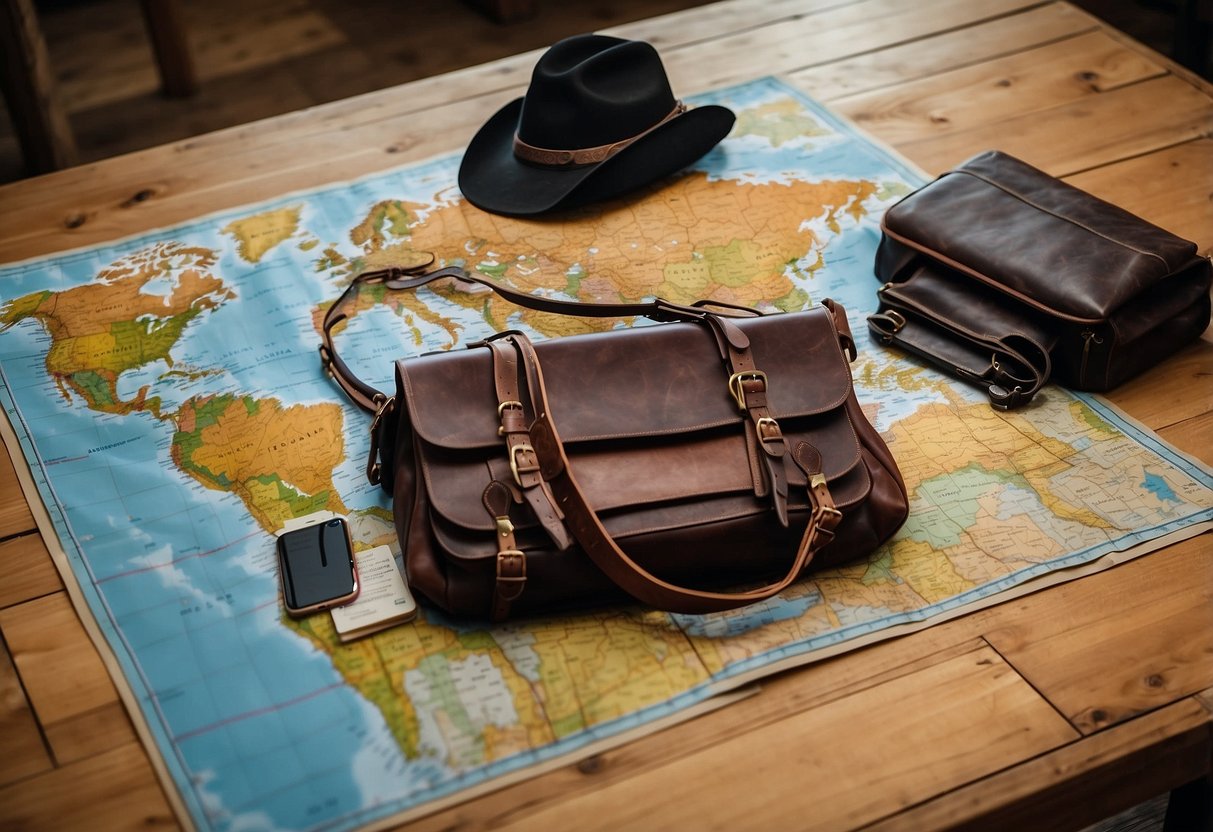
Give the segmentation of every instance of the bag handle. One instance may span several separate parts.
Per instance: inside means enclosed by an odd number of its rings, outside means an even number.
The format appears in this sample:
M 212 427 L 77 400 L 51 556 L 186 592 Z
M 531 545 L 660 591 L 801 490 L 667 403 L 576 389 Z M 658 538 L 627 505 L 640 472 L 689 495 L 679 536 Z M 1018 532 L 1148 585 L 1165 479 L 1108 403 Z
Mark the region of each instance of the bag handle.
M 704 300 L 685 306 L 658 298 L 652 301 L 632 303 L 588 303 L 559 300 L 525 293 L 472 274 L 460 267 L 446 267 L 424 272 L 433 263 L 432 259 L 418 266 L 385 268 L 364 272 L 356 277 L 327 311 L 321 329 L 320 357 L 323 367 L 356 405 L 370 413 L 375 413 L 388 396 L 357 378 L 338 354 L 332 338 L 332 328 L 349 317 L 342 309 L 349 298 L 365 284 L 381 283 L 388 288 L 399 290 L 415 289 L 448 277 L 483 286 L 514 304 L 539 311 L 593 318 L 644 317 L 660 322 L 681 321 L 711 322 L 717 338 L 731 341 L 744 337 L 736 327 L 719 320 L 723 317 L 762 316 L 762 312 L 750 308 Z
M 911 311 L 908 306 L 897 310 L 888 301 L 888 292 L 881 292 L 882 307 L 867 319 L 871 333 L 882 344 L 899 346 L 951 371 L 953 375 L 982 387 L 995 410 L 1007 411 L 1026 406 L 1048 381 L 1052 373 L 1049 350 L 1028 335 L 1012 333 L 1002 337 L 959 334 L 944 321 Z M 979 343 L 984 350 L 979 361 L 971 360 L 977 350 L 973 343 Z
M 536 418 L 530 428 L 531 443 L 543 477 L 556 497 L 570 531 L 593 562 L 617 585 L 639 601 L 655 608 L 686 614 L 700 614 L 723 611 L 770 598 L 789 586 L 811 562 L 816 551 L 831 540 L 842 515 L 835 506 L 820 468 L 820 455 L 804 442 L 790 456 L 806 472 L 813 509 L 787 574 L 775 581 L 759 588 L 732 593 L 697 590 L 670 583 L 652 574 L 630 557 L 611 536 L 574 477 L 566 451 L 553 422 L 539 360 L 529 339 L 518 333 L 506 336 L 518 349 L 525 367 Z

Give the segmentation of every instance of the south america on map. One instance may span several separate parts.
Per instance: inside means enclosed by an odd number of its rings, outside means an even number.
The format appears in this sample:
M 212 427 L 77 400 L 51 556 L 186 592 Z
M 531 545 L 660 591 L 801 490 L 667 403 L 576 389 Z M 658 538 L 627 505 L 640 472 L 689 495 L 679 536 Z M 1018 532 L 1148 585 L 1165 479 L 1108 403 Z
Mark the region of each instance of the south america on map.
M 921 176 L 791 87 L 766 79 L 699 97 L 737 112 L 734 133 L 691 168 L 637 195 L 540 221 L 489 216 L 464 202 L 454 184 L 458 154 L 210 217 L 132 239 L 0 268 L 0 400 L 79 589 L 117 662 L 184 806 L 199 829 L 348 829 L 404 813 L 682 713 L 766 669 L 811 659 L 823 649 L 986 600 L 1031 579 L 1211 521 L 1211 475 L 1093 398 L 1049 387 L 1024 411 L 1000 414 L 968 388 L 866 340 L 864 318 L 876 305 L 872 263 L 883 210 L 923 182 Z M 527 292 L 573 301 L 633 302 L 659 296 L 683 304 L 706 298 L 778 312 L 801 310 L 830 297 L 844 304 L 861 350 L 852 367 L 859 400 L 895 455 L 911 497 L 911 517 L 894 539 L 864 560 L 808 576 L 773 600 L 719 615 L 682 617 L 628 605 L 496 625 L 452 619 L 426 604 L 415 621 L 342 645 L 327 614 L 291 620 L 280 607 L 273 534 L 293 519 L 326 510 L 349 517 L 357 549 L 397 544 L 389 497 L 364 479 L 368 420 L 325 376 L 315 353 L 324 312 L 362 270 L 431 258 Z M 354 373 L 385 390 L 394 358 L 461 346 L 507 327 L 547 339 L 637 322 L 574 318 L 518 308 L 479 288 L 449 280 L 412 293 L 364 286 L 336 336 Z

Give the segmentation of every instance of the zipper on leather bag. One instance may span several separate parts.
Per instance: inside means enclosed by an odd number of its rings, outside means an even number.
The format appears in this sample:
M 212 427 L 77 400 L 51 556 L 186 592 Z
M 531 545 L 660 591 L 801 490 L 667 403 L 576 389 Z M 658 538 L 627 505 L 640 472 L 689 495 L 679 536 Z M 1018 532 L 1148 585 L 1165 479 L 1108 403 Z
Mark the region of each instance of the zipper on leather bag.
M 1079 380 L 1080 384 L 1087 384 L 1087 371 L 1090 355 L 1092 343 L 1099 345 L 1103 344 L 1104 340 L 1098 337 L 1093 330 L 1088 328 L 1081 331 L 1080 336 L 1083 342 L 1083 346 L 1079 374 Z

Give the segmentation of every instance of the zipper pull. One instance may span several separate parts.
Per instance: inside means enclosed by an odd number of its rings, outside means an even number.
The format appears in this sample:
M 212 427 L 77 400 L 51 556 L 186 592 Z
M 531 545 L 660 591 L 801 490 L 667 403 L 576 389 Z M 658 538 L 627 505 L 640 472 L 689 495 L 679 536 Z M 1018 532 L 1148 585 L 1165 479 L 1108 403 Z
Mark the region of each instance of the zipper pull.
M 1080 381 L 1085 382 L 1090 351 L 1092 343 L 1100 346 L 1104 343 L 1103 339 L 1098 337 L 1092 329 L 1086 329 L 1081 332 L 1080 336 L 1083 340 L 1083 349 L 1079 377 Z

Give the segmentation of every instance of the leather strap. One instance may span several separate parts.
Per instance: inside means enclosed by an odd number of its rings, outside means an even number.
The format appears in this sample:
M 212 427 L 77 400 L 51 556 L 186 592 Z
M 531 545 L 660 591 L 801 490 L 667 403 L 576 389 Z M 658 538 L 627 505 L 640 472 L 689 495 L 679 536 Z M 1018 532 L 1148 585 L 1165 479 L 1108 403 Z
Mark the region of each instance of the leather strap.
M 482 503 L 495 522 L 497 546 L 496 573 L 492 603 L 491 615 L 492 621 L 504 621 L 508 616 L 511 604 L 521 596 L 526 584 L 526 557 L 516 544 L 513 525 L 509 517 L 509 508 L 512 502 L 512 495 L 508 486 L 502 482 L 495 480 L 489 483 L 482 495 Z
M 515 131 L 513 139 L 513 151 L 515 156 L 528 162 L 546 167 L 577 167 L 602 162 L 687 111 L 687 106 L 679 100 L 673 109 L 659 121 L 636 135 L 611 143 L 588 148 L 570 149 L 557 149 L 537 147 L 524 142 Z
M 772 597 L 790 585 L 810 563 L 816 551 L 831 539 L 842 514 L 833 505 L 826 482 L 819 469 L 810 478 L 810 495 L 813 507 L 806 529 L 787 573 L 780 579 L 763 587 L 732 593 L 697 590 L 672 584 L 650 573 L 626 554 L 606 529 L 574 477 L 566 451 L 553 422 L 539 360 L 529 339 L 519 333 L 508 337 L 518 349 L 524 365 L 537 418 L 531 427 L 531 437 L 544 479 L 550 484 L 572 533 L 591 560 L 616 584 L 638 600 L 656 608 L 687 614 L 700 614 L 726 610 Z
M 652 301 L 633 303 L 589 303 L 564 301 L 525 293 L 472 274 L 459 267 L 447 267 L 425 272 L 433 260 L 414 267 L 392 267 L 364 272 L 354 279 L 327 311 L 321 327 L 321 342 L 319 350 L 323 367 L 354 403 L 367 412 L 374 413 L 387 396 L 356 377 L 338 355 L 332 336 L 333 328 L 348 318 L 343 307 L 364 285 L 380 283 L 393 290 L 415 289 L 444 278 L 453 278 L 486 287 L 511 303 L 539 311 L 593 318 L 644 317 L 660 322 L 681 321 L 708 323 L 716 337 L 723 357 L 727 357 L 727 344 L 737 344 L 744 349 L 749 342 L 737 327 L 727 322 L 726 317 L 761 316 L 760 310 L 702 300 L 691 306 L 685 306 L 658 298 Z
M 495 388 L 498 400 L 499 433 L 504 439 L 510 474 L 515 484 L 558 550 L 563 552 L 573 543 L 563 524 L 563 520 L 550 489 L 539 474 L 539 469 L 530 440 L 527 418 L 520 389 L 516 349 L 503 338 L 490 340 L 487 345 L 493 356 Z
M 953 374 L 984 387 L 993 409 L 1008 411 L 1027 405 L 1048 381 L 1051 375 L 1051 357 L 1048 349 L 1027 335 L 1015 336 L 1023 345 L 1013 347 L 1007 339 L 987 336 L 983 340 L 986 350 L 978 361 L 966 360 L 973 349 L 961 341 L 932 337 L 932 332 L 949 332 L 953 329 L 943 322 L 919 315 L 908 309 L 895 309 L 884 301 L 880 310 L 868 317 L 868 325 L 873 335 L 883 344 L 896 345 L 951 370 Z

